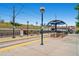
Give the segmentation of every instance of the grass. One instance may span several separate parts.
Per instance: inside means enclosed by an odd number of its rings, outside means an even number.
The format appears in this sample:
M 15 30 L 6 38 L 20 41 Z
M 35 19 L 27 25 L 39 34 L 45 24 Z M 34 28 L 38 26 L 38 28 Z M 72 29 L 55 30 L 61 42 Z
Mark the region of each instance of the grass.
M 1 23 L 0 21 L 0 28 L 12 28 L 13 27 L 11 23 L 7 22 Z M 40 29 L 40 26 L 35 26 L 30 24 L 28 25 L 29 29 Z M 27 28 L 27 25 L 23 24 L 20 24 L 20 26 L 16 26 L 16 28 Z
M 12 25 L 10 23 L 6 22 L 4 23 L 0 23 L 0 28 L 12 28 Z

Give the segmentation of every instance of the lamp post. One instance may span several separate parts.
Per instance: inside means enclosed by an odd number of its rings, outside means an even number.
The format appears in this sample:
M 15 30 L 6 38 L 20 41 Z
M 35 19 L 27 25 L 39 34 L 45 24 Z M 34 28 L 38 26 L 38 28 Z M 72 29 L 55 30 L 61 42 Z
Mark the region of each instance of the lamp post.
M 13 7 L 13 38 L 15 38 L 15 7 Z
M 28 35 L 28 29 L 29 21 L 27 21 L 27 37 Z
M 44 7 L 40 7 L 41 17 L 41 45 L 43 45 L 43 14 L 45 10 L 45 8 Z

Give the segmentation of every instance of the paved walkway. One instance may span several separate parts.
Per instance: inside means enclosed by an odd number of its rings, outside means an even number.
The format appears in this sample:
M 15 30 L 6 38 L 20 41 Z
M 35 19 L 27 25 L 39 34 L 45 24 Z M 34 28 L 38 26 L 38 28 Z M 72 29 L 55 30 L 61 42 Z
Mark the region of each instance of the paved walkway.
M 9 46 L 9 50 L 4 51 L 0 51 L 0 55 L 11 56 L 74 56 L 79 55 L 79 41 L 78 43 L 79 39 L 79 35 L 69 35 L 63 38 L 44 38 L 44 45 L 40 45 L 40 39 L 39 39 L 35 41 L 28 42 L 28 45 L 26 42 L 24 45 L 24 43 L 20 45 L 15 46 L 15 48 L 11 48 L 11 50 Z
M 19 44 L 32 41 L 38 39 L 36 38 L 31 38 L 33 39 L 28 38 L 27 40 L 27 38 L 25 39 L 17 40 L 5 42 L 0 43 L 0 48 L 2 48 L 15 45 L 18 44 Z M 38 38 L 39 38 L 39 37 L 38 36 Z
M 37 40 L 41 38 L 40 35 L 36 35 L 34 36 L 30 36 L 26 37 L 26 36 L 19 39 L 18 37 L 14 38 L 17 40 L 12 40 L 0 42 L 0 48 L 8 47 L 11 46 L 24 43 L 33 41 Z M 45 34 L 44 33 L 44 38 L 49 36 Z M 12 39 L 13 39 L 13 38 L 12 37 Z M 4 38 L 4 40 L 5 40 L 5 39 Z

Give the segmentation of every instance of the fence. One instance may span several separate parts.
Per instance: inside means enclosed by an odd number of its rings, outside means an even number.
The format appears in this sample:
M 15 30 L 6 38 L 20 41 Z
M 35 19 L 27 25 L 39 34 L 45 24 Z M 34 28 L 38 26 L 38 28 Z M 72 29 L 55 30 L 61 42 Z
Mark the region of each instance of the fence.
M 13 29 L 12 28 L 8 29 L 10 28 L 0 28 L 0 37 L 8 37 L 13 35 Z M 27 35 L 28 33 L 28 35 L 33 34 L 39 34 L 40 32 L 40 30 L 30 29 L 26 30 L 28 29 L 23 29 L 23 35 Z M 15 35 L 20 35 L 21 33 L 21 29 L 15 29 Z
M 11 29 L 3 28 L 5 29 L 0 29 L 0 37 L 5 37 L 12 36 L 13 32 L 13 30 Z M 20 30 L 15 30 L 15 35 L 19 35 L 20 34 Z

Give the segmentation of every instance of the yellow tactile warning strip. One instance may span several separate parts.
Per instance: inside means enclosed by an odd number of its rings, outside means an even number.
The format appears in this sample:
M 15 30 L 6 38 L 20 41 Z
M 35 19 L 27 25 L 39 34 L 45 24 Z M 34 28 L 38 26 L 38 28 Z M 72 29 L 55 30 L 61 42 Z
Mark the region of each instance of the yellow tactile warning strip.
M 41 41 L 39 40 L 34 40 L 34 41 L 23 43 L 11 46 L 3 48 L 0 48 L 0 52 L 4 52 L 9 51 L 12 49 L 23 46 L 26 46 L 32 44 L 34 42 Z M 43 39 L 46 40 L 47 40 L 47 38 Z

